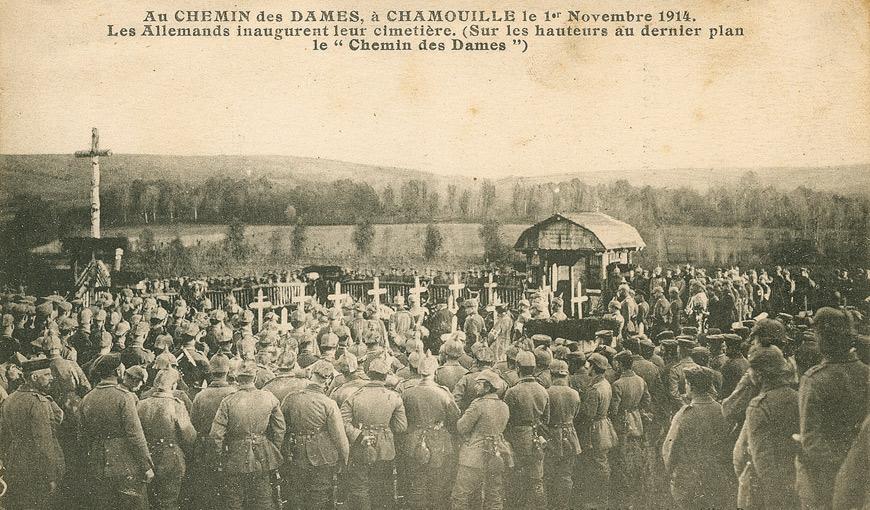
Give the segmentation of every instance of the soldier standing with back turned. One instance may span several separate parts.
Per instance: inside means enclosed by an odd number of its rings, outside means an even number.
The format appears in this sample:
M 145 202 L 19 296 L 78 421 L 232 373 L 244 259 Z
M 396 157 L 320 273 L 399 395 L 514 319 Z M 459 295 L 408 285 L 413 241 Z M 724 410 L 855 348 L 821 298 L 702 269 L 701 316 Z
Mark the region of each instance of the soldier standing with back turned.
M 219 450 L 223 452 L 222 462 L 224 477 L 225 500 L 226 508 L 240 510 L 244 508 L 273 509 L 275 502 L 272 495 L 271 475 L 283 462 L 280 450 L 285 436 L 285 421 L 278 401 L 270 392 L 257 389 L 254 384 L 257 368 L 255 361 L 247 360 L 242 363 L 237 375 L 238 391 L 227 396 L 221 401 L 209 434 Z
M 451 497 L 451 501 L 453 510 L 469 508 L 469 500 L 476 494 L 483 493 L 483 508 L 492 509 L 502 509 L 504 494 L 503 488 L 505 472 L 513 466 L 513 458 L 510 446 L 503 436 L 509 417 L 509 408 L 498 396 L 496 387 L 500 384 L 500 377 L 493 370 L 487 369 L 477 373 L 476 378 L 478 384 L 477 393 L 479 397 L 473 401 L 467 410 L 457 421 L 457 430 L 463 441 L 459 455 L 457 474 Z
M 393 469 L 396 452 L 394 435 L 404 433 L 407 427 L 407 422 L 404 405 L 399 394 L 384 386 L 389 367 L 388 361 L 382 357 L 372 360 L 369 366 L 369 376 L 371 380 L 342 403 L 341 411 L 351 449 L 346 486 L 349 496 L 348 506 L 352 509 L 368 510 L 372 508 L 392 508 L 394 502 Z
M 125 370 L 118 355 L 103 355 L 95 366 L 92 373 L 99 382 L 81 401 L 81 437 L 87 452 L 87 473 L 89 477 L 87 499 L 93 508 L 127 510 L 147 509 L 145 487 L 154 477 L 153 465 L 137 410 L 137 396 L 118 382 Z
M 325 390 L 334 374 L 333 364 L 326 360 L 319 360 L 310 367 L 311 380 L 306 387 L 294 390 L 287 394 L 280 405 L 288 427 L 282 451 L 286 461 L 282 473 L 287 495 L 294 498 L 294 508 L 302 509 L 331 507 L 333 479 L 339 467 L 348 464 L 349 448 L 340 411 L 335 401 L 325 395 Z
M 197 393 L 193 400 L 191 412 L 191 420 L 197 434 L 193 460 L 190 466 L 191 498 L 194 508 L 203 510 L 214 508 L 223 497 L 223 490 L 221 464 L 221 452 L 210 435 L 211 427 L 221 402 L 226 396 L 236 392 L 237 387 L 228 383 L 227 378 L 230 367 L 230 360 L 221 353 L 211 358 L 209 369 L 211 377 L 208 387 Z
M 430 355 L 425 357 L 420 361 L 418 371 L 422 378 L 418 384 L 402 393 L 408 424 L 407 432 L 401 441 L 400 448 L 408 484 L 409 507 L 413 509 L 438 508 L 443 507 L 449 494 L 450 462 L 453 457 L 453 442 L 451 433 L 459 416 L 459 410 L 449 390 L 435 383 L 434 374 L 437 367 L 437 359 Z
M 151 396 L 138 402 L 138 412 L 149 448 L 154 462 L 155 478 L 150 487 L 151 499 L 154 508 L 162 510 L 177 510 L 179 506 L 179 498 L 186 469 L 186 454 L 191 452 L 197 433 L 192 424 L 184 402 L 173 394 L 180 375 L 175 369 L 169 368 L 158 372 L 153 385 L 154 391 Z
M 516 361 L 519 368 L 520 380 L 506 391 L 504 399 L 509 408 L 510 414 L 506 435 L 513 448 L 515 461 L 510 488 L 509 500 L 512 508 L 547 508 L 546 497 L 543 486 L 544 428 L 548 423 L 550 415 L 548 391 L 533 376 L 536 366 L 535 355 L 527 351 L 518 352 Z

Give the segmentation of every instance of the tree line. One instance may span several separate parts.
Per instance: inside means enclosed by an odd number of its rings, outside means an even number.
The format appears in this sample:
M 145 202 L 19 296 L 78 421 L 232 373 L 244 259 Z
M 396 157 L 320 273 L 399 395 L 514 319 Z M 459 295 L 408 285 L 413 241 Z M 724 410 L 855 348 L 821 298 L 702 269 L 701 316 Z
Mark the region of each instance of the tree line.
M 365 218 L 374 223 L 425 223 L 436 221 L 481 222 L 489 218 L 497 218 L 503 223 L 537 221 L 555 212 L 600 211 L 636 225 L 686 225 L 716 227 L 753 227 L 782 228 L 805 232 L 824 230 L 867 231 L 870 218 L 870 198 L 863 196 L 847 196 L 800 187 L 787 191 L 762 185 L 753 172 L 746 172 L 736 183 L 714 185 L 704 192 L 689 188 L 658 188 L 632 185 L 628 180 L 619 180 L 606 184 L 588 184 L 578 179 L 541 184 L 516 181 L 511 184 L 483 180 L 471 187 L 448 184 L 438 187 L 417 178 L 394 183 L 377 190 L 367 183 L 343 179 L 330 182 L 305 182 L 292 186 L 276 183 L 264 177 L 252 178 L 211 177 L 202 182 L 183 183 L 165 180 L 137 180 L 103 189 L 103 223 L 116 226 L 171 223 L 227 224 L 236 218 L 248 224 L 354 224 Z

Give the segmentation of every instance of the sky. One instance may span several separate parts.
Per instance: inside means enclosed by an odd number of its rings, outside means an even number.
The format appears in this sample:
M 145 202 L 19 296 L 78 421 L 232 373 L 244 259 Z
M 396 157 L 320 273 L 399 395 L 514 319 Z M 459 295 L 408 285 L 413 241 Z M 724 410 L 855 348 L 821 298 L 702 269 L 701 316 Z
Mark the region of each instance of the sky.
M 501 175 L 541 175 L 587 170 L 825 166 L 870 163 L 870 3 L 859 0 L 757 0 L 687 0 L 679 7 L 690 9 L 699 26 L 741 26 L 747 34 L 741 38 L 707 40 L 706 29 L 700 39 L 600 38 L 530 40 L 529 52 L 355 53 L 336 49 L 313 52 L 308 38 L 285 40 L 109 38 L 106 24 L 140 26 L 146 9 L 192 8 L 270 10 L 348 8 L 349 2 L 211 1 L 193 5 L 182 2 L 5 0 L 0 6 L 0 154 L 69 153 L 89 147 L 91 127 L 100 127 L 102 145 L 118 153 L 173 154 L 274 154 L 304 156 L 410 168 L 444 174 Z M 659 11 L 666 2 L 600 0 L 559 3 L 462 2 L 454 8 L 579 9 L 586 12 Z M 352 4 L 365 12 L 409 5 L 378 0 Z M 425 9 L 445 2 L 420 2 L 413 4 Z

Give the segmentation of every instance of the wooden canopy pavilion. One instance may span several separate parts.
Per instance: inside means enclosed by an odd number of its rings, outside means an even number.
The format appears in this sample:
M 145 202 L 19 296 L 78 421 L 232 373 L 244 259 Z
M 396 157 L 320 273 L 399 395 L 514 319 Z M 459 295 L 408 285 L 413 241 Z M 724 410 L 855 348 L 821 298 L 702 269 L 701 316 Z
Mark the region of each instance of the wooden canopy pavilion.
M 549 287 L 555 295 L 562 295 L 566 302 L 566 313 L 574 309 L 574 304 L 580 302 L 581 289 L 591 289 L 600 292 L 607 277 L 607 268 L 610 263 L 630 264 L 633 253 L 646 247 L 638 231 L 632 226 L 600 212 L 582 212 L 578 213 L 558 213 L 526 229 L 519 237 L 514 248 L 526 255 L 528 269 L 541 284 L 542 288 Z

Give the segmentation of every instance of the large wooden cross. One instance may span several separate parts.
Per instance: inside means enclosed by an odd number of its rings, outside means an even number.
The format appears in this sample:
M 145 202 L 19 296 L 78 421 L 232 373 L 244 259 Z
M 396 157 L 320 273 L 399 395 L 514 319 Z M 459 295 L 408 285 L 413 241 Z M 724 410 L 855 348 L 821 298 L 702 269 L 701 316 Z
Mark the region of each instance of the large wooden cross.
M 380 296 L 386 293 L 387 289 L 380 287 L 379 282 L 379 277 L 375 276 L 373 279 L 373 288 L 367 291 L 367 294 L 373 296 L 372 301 L 376 307 L 380 308 Z
M 92 128 L 92 142 L 90 150 L 80 151 L 75 151 L 75 157 L 80 158 L 90 158 L 92 167 L 91 186 L 91 236 L 97 239 L 101 237 L 100 230 L 100 197 L 99 193 L 100 183 L 100 178 L 99 157 L 103 156 L 107 157 L 111 155 L 111 150 L 106 149 L 102 150 L 99 147 L 99 134 L 97 128 Z
M 488 276 L 488 282 L 482 285 L 487 289 L 487 303 L 489 304 L 493 303 L 494 299 L 495 288 L 498 287 L 498 283 L 493 281 L 493 275 L 491 271 Z
M 262 289 L 258 289 L 257 297 L 256 301 L 249 304 L 249 308 L 257 310 L 258 326 L 261 329 L 263 325 L 263 310 L 268 309 L 272 307 L 272 303 L 265 299 Z
M 421 303 L 421 294 L 426 293 L 428 289 L 425 287 L 421 286 L 420 280 L 419 276 L 414 276 L 414 287 L 409 290 L 410 295 L 414 297 L 417 304 L 420 305 Z
M 349 295 L 341 293 L 341 283 L 336 281 L 334 293 L 327 296 L 328 300 L 333 301 L 333 309 L 341 310 L 341 304 Z

